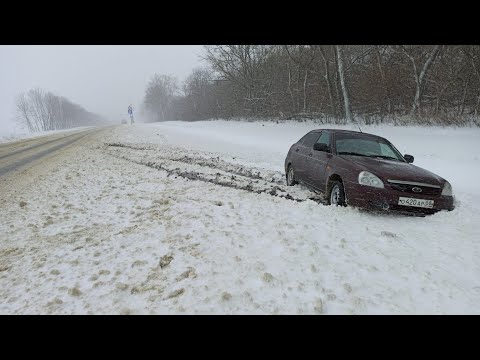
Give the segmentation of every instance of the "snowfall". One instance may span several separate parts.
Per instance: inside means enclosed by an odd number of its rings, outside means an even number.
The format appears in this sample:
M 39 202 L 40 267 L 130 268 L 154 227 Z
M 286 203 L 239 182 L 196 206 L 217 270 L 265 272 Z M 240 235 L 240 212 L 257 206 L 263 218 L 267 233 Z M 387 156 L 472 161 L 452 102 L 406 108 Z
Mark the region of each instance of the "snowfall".
M 415 155 L 415 164 L 448 179 L 454 189 L 456 210 L 423 217 L 372 213 L 361 209 L 325 206 L 318 196 L 300 185 L 286 187 L 283 165 L 289 147 L 309 130 L 322 127 L 356 129 L 352 126 L 319 125 L 309 122 L 295 123 L 219 121 L 171 122 L 115 126 L 104 130 L 46 163 L 36 175 L 34 184 L 26 179 L 0 199 L 3 211 L 0 226 L 0 314 L 466 314 L 480 314 L 480 128 L 459 128 L 364 126 L 363 131 L 387 137 L 401 152 Z

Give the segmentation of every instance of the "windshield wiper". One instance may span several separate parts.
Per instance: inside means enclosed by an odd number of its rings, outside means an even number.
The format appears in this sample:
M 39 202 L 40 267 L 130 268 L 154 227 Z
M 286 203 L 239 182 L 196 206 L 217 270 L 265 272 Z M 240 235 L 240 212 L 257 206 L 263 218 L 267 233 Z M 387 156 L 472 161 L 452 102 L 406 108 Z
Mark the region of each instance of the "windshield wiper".
M 339 152 L 338 155 L 348 155 L 361 156 L 378 158 L 387 159 L 391 160 L 400 161 L 399 159 L 393 157 L 381 155 L 369 155 L 352 152 Z
M 366 156 L 368 155 L 352 152 L 338 152 L 338 155 L 349 155 L 362 156 Z
M 398 159 L 393 157 L 381 155 L 367 155 L 365 156 L 371 157 L 375 157 L 379 158 L 392 160 L 399 161 L 401 160 Z

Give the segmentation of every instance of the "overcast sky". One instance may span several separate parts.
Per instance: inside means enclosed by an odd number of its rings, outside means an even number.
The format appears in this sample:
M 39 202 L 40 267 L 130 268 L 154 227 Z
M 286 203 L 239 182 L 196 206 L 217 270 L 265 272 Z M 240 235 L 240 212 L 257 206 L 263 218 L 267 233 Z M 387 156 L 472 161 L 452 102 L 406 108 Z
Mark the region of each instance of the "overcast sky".
M 147 82 L 154 73 L 175 75 L 181 83 L 193 68 L 204 65 L 199 56 L 202 52 L 202 46 L 198 45 L 185 46 L 163 45 L 142 46 L 80 45 L 47 46 L 43 45 L 27 46 L 28 45 L 8 46 L 0 45 L 0 135 L 14 129 L 13 119 L 14 115 L 14 100 L 16 95 L 35 87 L 39 87 L 65 97 L 91 111 L 107 117 L 117 122 L 121 117 L 126 117 L 127 108 L 130 103 L 138 108 L 142 100 Z

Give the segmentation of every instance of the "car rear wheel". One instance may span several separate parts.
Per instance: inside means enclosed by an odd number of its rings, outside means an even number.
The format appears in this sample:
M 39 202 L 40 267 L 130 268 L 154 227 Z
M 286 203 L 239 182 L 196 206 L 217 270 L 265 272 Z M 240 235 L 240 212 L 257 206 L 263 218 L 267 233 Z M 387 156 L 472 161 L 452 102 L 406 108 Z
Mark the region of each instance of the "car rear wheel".
M 345 197 L 345 193 L 343 184 L 339 181 L 333 181 L 330 187 L 329 202 L 330 205 L 339 206 L 346 206 Z
M 287 184 L 288 186 L 292 186 L 298 183 L 295 178 L 295 176 L 294 171 L 292 166 L 290 165 L 287 172 Z

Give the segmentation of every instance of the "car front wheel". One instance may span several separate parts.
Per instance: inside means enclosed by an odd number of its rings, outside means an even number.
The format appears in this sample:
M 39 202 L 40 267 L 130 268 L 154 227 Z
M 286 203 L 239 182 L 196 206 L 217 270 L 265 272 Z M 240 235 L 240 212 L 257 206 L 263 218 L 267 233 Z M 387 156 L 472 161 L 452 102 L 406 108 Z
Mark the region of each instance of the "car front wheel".
M 330 187 L 329 202 L 330 205 L 339 206 L 346 206 L 345 197 L 345 193 L 343 184 L 339 181 L 334 181 Z
M 289 166 L 287 173 L 287 184 L 288 186 L 292 186 L 296 184 L 297 184 L 297 180 L 296 182 L 294 171 L 292 166 Z

